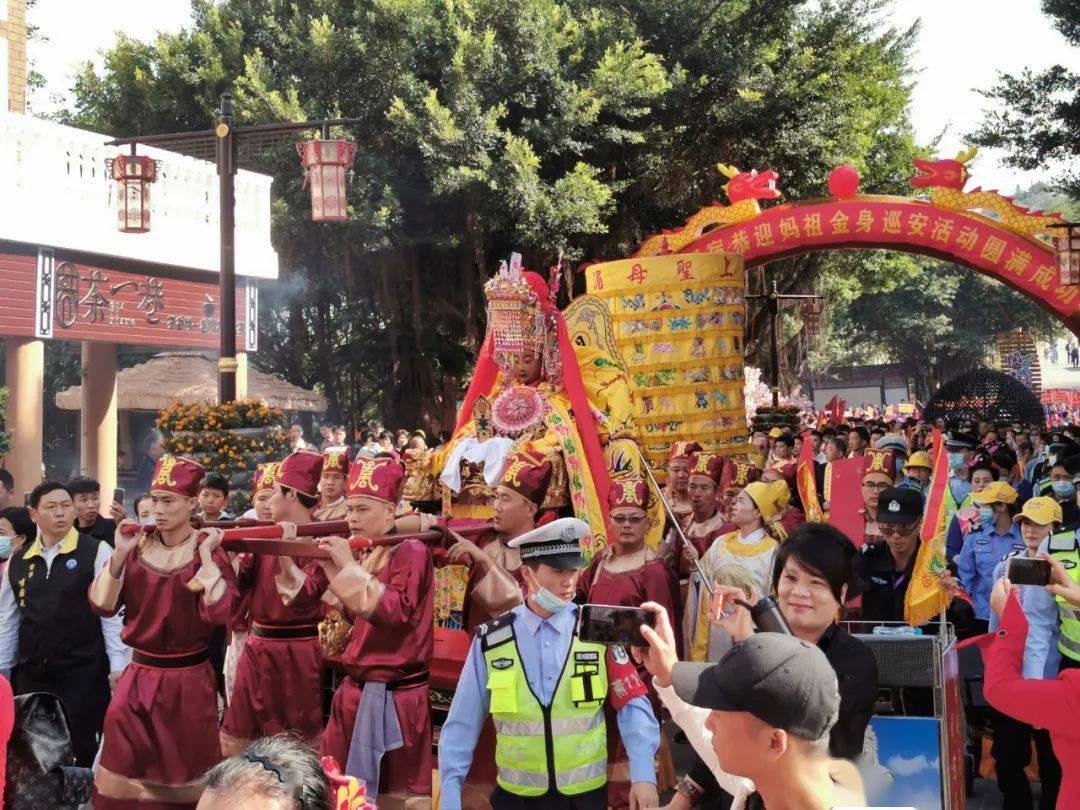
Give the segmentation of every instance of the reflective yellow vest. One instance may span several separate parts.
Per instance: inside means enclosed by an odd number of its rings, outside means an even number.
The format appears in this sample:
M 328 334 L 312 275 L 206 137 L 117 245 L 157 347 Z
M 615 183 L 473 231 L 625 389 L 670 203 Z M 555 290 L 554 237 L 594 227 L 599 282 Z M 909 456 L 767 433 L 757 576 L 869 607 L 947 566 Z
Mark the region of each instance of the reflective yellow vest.
M 517 796 L 536 797 L 554 790 L 563 795 L 574 796 L 603 787 L 607 780 L 607 739 L 603 707 L 608 689 L 606 646 L 581 641 L 575 635 L 549 707 L 542 705 L 529 685 L 514 635 L 513 621 L 494 627 L 483 636 L 481 643 L 487 668 L 490 708 L 497 736 L 496 750 L 497 782 L 505 790 Z
M 1058 647 L 1061 654 L 1074 661 L 1080 661 L 1080 619 L 1077 608 L 1058 595 L 1056 600 L 1059 613 L 1060 631 Z M 1078 545 L 1076 530 L 1070 529 L 1050 536 L 1049 552 L 1063 563 L 1069 574 L 1074 580 L 1080 582 L 1080 549 Z
M 947 530 L 957 511 L 972 503 L 971 497 L 970 493 L 958 502 L 953 492 L 952 479 L 950 479 L 945 492 L 945 525 Z

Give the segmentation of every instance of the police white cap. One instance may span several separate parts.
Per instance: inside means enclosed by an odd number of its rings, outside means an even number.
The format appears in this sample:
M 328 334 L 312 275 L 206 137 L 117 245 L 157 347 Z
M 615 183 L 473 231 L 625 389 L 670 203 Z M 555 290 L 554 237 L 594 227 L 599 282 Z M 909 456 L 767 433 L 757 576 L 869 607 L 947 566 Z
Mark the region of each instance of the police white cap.
M 583 568 L 587 564 L 582 556 L 580 541 L 590 533 L 589 525 L 578 518 L 561 518 L 537 527 L 530 531 L 509 541 L 508 547 L 520 549 L 522 562 L 541 562 L 556 568 L 567 570 Z

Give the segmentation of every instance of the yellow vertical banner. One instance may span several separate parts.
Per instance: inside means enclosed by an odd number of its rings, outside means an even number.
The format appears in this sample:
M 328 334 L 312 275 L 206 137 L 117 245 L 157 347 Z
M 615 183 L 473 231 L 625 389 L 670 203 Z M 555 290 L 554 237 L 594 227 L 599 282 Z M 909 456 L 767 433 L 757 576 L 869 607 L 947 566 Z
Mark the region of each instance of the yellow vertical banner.
M 745 309 L 745 276 L 742 255 L 722 253 L 694 253 L 644 257 L 591 265 L 586 270 L 588 293 L 604 301 L 611 315 L 617 346 L 628 369 L 641 448 L 654 469 L 665 470 L 672 441 L 695 440 L 708 451 L 729 455 L 746 453 L 747 426 L 743 393 Z
M 940 431 L 935 428 L 933 434 L 933 471 L 931 488 L 926 503 L 920 534 L 920 542 L 909 585 L 905 597 L 905 621 L 912 626 L 919 626 L 939 616 L 949 605 L 949 595 L 940 583 L 941 574 L 946 570 L 945 549 L 948 526 L 946 519 L 946 491 L 949 485 L 949 471 L 947 455 Z

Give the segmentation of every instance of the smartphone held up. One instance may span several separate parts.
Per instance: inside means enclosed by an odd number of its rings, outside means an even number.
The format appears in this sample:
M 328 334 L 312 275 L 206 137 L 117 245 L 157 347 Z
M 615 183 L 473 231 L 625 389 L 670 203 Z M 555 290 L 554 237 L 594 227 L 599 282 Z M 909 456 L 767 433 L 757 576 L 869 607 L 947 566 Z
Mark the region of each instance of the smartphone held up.
M 579 615 L 578 635 L 581 640 L 594 643 L 640 647 L 647 647 L 648 643 L 642 635 L 640 629 L 642 625 L 655 628 L 656 614 L 646 609 L 629 607 L 593 604 L 586 604 L 581 607 Z
M 1050 584 L 1051 578 L 1051 570 L 1050 563 L 1044 559 L 1025 557 L 1009 557 L 1008 562 L 1007 576 L 1010 582 L 1015 585 L 1026 585 L 1045 586 Z

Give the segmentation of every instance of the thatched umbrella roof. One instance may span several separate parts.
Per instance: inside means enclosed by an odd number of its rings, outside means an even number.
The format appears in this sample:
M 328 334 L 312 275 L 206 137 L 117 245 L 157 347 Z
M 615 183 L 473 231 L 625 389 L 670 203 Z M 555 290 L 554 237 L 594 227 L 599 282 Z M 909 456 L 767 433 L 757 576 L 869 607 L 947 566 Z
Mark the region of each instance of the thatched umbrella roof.
M 185 403 L 216 401 L 218 390 L 217 361 L 198 352 L 161 352 L 144 363 L 119 371 L 117 375 L 117 408 L 123 410 L 158 411 L 171 405 L 178 399 Z M 326 412 L 327 402 L 323 396 L 248 366 L 248 398 L 262 400 L 268 405 L 289 411 Z M 74 386 L 56 394 L 57 407 L 67 410 L 79 410 L 81 405 L 81 386 Z

